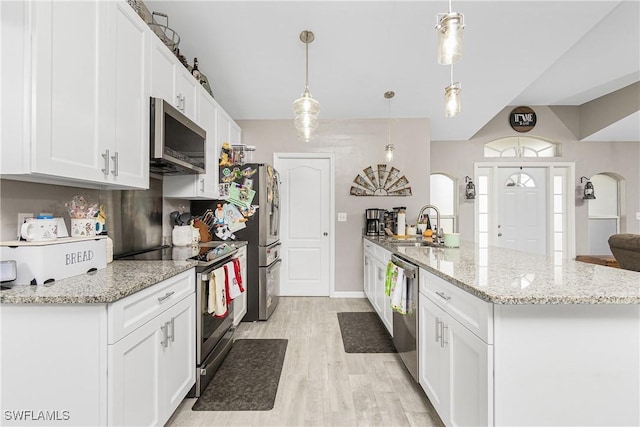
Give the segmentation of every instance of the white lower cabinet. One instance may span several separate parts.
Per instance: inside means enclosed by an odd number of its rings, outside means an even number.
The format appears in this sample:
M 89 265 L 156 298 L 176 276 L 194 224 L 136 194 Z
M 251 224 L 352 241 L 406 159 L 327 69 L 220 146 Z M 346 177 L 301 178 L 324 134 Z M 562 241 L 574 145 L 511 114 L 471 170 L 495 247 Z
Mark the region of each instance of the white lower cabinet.
M 393 313 L 390 299 L 385 292 L 385 285 L 387 265 L 391 258 L 391 252 L 378 245 L 366 239 L 363 240 L 364 253 L 363 257 L 364 267 L 363 274 L 364 278 L 364 282 L 363 286 L 365 294 L 383 322 L 390 334 L 393 334 Z
M 123 313 L 123 316 L 109 316 L 112 323 L 127 322 L 131 319 L 150 319 L 108 347 L 108 361 L 110 368 L 108 379 L 108 417 L 110 425 L 138 426 L 143 425 L 163 425 L 170 417 L 195 382 L 195 298 L 193 273 L 187 274 L 182 273 L 158 285 L 159 289 L 149 288 L 115 303 L 109 307 L 109 314 Z M 113 325 L 113 330 L 118 330 L 117 325 Z
M 428 297 L 430 284 L 440 285 L 441 279 L 421 268 L 420 275 L 419 316 L 419 382 L 444 423 L 449 426 L 493 425 L 493 346 L 487 343 L 458 320 L 463 317 L 468 319 L 463 310 L 468 304 L 480 306 L 473 313 L 486 311 L 488 304 L 470 295 L 465 295 L 435 289 L 437 299 L 432 300 Z
M 195 382 L 195 347 L 194 342 L 195 294 L 192 294 L 109 347 L 109 364 L 113 370 L 109 378 L 109 424 L 114 425 L 139 426 L 144 425 L 163 425 L 172 414 Z
M 419 300 L 420 335 L 419 342 L 419 361 L 420 383 L 444 423 L 453 426 L 470 426 L 491 425 L 492 411 L 491 406 L 493 348 L 476 336 L 423 295 L 421 293 Z
M 1 389 L 0 410 L 3 416 L 2 425 L 115 426 L 163 426 L 195 383 L 195 271 L 191 269 L 110 304 L 3 304 L 0 310 L 0 323 L 3 327 L 0 354 Z

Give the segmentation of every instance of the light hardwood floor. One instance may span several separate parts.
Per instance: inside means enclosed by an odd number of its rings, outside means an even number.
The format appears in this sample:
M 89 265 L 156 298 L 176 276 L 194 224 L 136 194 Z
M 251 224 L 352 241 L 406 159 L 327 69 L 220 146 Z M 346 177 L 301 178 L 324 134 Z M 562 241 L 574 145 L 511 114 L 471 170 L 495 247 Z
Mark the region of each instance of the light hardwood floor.
M 289 339 L 274 408 L 270 411 L 191 411 L 196 399 L 185 399 L 169 422 L 168 426 L 443 426 L 441 421 L 420 387 L 407 372 L 397 354 L 348 354 L 344 352 L 336 312 L 373 311 L 367 299 L 340 299 L 320 297 L 286 297 L 280 299 L 279 306 L 267 322 L 240 322 L 235 338 L 284 338 Z

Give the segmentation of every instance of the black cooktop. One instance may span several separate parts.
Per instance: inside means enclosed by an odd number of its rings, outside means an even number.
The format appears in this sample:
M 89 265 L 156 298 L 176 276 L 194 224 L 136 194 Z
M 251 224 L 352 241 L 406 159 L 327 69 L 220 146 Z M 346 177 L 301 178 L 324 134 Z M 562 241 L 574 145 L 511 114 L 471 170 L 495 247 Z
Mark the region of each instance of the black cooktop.
M 126 254 L 115 256 L 114 259 L 121 260 L 166 260 L 183 261 L 187 259 L 198 261 L 199 266 L 207 266 L 212 265 L 236 252 L 238 247 L 235 243 L 229 244 L 218 241 L 212 242 L 200 243 L 197 248 L 177 248 L 167 245 L 142 251 L 135 253 Z M 195 253 L 195 256 L 185 256 L 185 253 L 191 255 Z

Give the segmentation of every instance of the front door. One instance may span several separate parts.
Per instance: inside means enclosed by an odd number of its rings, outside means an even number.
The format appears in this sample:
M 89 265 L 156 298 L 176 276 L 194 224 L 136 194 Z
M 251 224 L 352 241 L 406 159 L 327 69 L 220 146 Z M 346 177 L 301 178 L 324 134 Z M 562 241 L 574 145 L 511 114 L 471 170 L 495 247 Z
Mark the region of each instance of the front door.
M 327 155 L 315 158 L 308 155 L 276 155 L 274 166 L 280 175 L 281 183 L 280 188 L 282 261 L 280 291 L 281 296 L 329 296 L 331 289 L 331 240 L 330 236 L 332 221 L 331 198 L 331 167 L 332 159 Z
M 496 188 L 498 200 L 497 242 L 499 246 L 516 250 L 545 255 L 547 254 L 547 202 L 546 168 L 510 168 L 498 168 Z

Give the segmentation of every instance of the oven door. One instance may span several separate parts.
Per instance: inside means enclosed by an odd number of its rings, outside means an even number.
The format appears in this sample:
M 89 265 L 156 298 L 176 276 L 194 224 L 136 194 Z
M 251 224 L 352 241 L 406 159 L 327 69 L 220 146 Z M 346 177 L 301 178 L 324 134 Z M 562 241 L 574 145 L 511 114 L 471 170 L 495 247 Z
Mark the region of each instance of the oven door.
M 280 290 L 280 275 L 281 259 L 279 258 L 268 266 L 264 267 L 259 267 L 259 320 L 267 320 L 276 308 L 278 302 Z
M 207 307 L 210 293 L 210 282 L 213 278 L 213 270 L 197 274 L 198 290 L 196 293 L 197 312 L 196 325 L 196 338 L 197 346 L 196 351 L 197 365 L 201 365 L 204 360 L 222 338 L 232 325 L 233 301 L 228 305 L 227 315 L 224 317 L 215 317 L 207 311 Z

